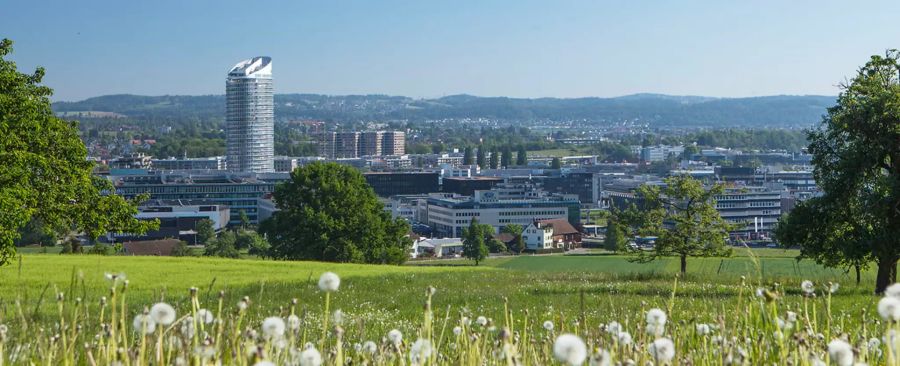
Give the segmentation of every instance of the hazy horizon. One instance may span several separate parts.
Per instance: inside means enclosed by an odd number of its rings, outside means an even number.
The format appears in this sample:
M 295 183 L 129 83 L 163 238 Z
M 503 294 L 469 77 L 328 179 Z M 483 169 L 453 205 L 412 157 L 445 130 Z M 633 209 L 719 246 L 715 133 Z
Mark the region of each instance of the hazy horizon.
M 839 1 L 726 3 L 711 1 L 672 2 L 652 1 L 617 3 L 578 1 L 555 3 L 532 1 L 449 2 L 355 1 L 336 3 L 273 1 L 248 4 L 234 1 L 210 2 L 112 2 L 93 0 L 83 2 L 11 0 L 0 15 L 0 36 L 15 41 L 11 58 L 22 72 L 30 72 L 38 65 L 48 69 L 44 82 L 55 90 L 55 101 L 76 101 L 109 94 L 162 95 L 223 95 L 225 74 L 237 61 L 259 55 L 272 56 L 276 94 L 366 95 L 370 94 L 433 98 L 458 94 L 520 98 L 607 98 L 641 93 L 728 98 L 780 95 L 838 95 L 837 85 L 852 74 L 873 55 L 898 46 L 900 3 L 888 1 L 866 2 L 865 6 Z

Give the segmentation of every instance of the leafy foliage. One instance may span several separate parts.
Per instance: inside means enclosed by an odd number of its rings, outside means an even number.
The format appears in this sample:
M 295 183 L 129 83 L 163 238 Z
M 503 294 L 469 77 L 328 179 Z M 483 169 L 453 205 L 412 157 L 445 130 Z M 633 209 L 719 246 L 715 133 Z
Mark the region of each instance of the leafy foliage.
M 631 249 L 635 260 L 641 262 L 649 262 L 665 256 L 678 256 L 681 260 L 681 272 L 683 276 L 686 272 L 687 257 L 729 256 L 731 251 L 726 245 L 726 239 L 732 226 L 721 217 L 716 209 L 715 196 L 724 193 L 724 187 L 717 184 L 708 189 L 704 188 L 701 182 L 687 175 L 669 177 L 664 180 L 665 187 L 645 184 L 638 188 L 635 199 L 638 203 L 619 213 L 613 221 L 617 220 L 628 228 L 625 230 L 638 236 L 655 236 L 657 239 L 653 250 Z
M 227 231 L 220 234 L 218 238 L 207 243 L 205 247 L 204 254 L 206 256 L 212 256 L 230 258 L 238 258 L 240 254 L 236 246 L 237 236 L 234 232 Z
M 109 181 L 92 175 L 93 163 L 87 159 L 87 150 L 78 135 L 76 124 L 55 117 L 50 107 L 51 89 L 40 84 L 45 72 L 40 67 L 31 75 L 19 73 L 14 63 L 5 59 L 12 49 L 12 41 L 5 39 L 0 44 L 0 253 L 0 265 L 7 264 L 15 252 L 14 241 L 20 236 L 19 229 L 35 217 L 50 227 L 82 231 L 92 239 L 110 231 L 142 233 L 155 226 L 156 222 L 138 220 L 133 217 L 137 211 L 135 202 L 129 202 L 117 195 L 105 195 L 112 187 Z
M 490 237 L 493 232 L 493 228 L 489 225 L 485 224 L 479 224 L 476 218 L 473 218 L 468 227 L 463 230 L 463 256 L 474 261 L 476 266 L 487 257 L 489 253 L 489 249 L 486 242 Z
M 203 245 L 207 244 L 216 237 L 216 234 L 213 221 L 207 219 L 203 219 L 196 222 L 195 227 L 197 244 Z
M 392 219 L 358 170 L 348 166 L 335 163 L 323 163 L 317 162 L 294 170 L 289 181 L 279 185 L 275 189 L 274 198 L 279 211 L 261 225 L 260 230 L 270 240 L 272 257 L 280 259 L 310 259 L 340 262 L 401 264 L 407 259 L 411 241 L 407 236 L 409 225 L 401 219 Z
M 779 231 L 780 237 L 803 248 L 802 256 L 816 258 L 829 265 L 863 264 L 871 257 L 879 266 L 874 290 L 879 293 L 896 281 L 896 268 L 900 253 L 900 210 L 900 143 L 900 52 L 892 49 L 883 56 L 873 56 L 849 83 L 842 86 L 837 105 L 829 109 L 820 126 L 809 134 L 809 151 L 813 156 L 814 176 L 823 193 L 822 198 L 800 206 L 782 223 L 784 227 Z

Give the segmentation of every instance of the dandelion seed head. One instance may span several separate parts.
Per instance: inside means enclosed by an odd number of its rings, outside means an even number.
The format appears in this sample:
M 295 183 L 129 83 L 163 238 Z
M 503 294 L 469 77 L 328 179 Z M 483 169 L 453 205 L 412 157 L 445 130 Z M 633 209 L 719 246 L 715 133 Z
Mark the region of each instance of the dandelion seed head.
M 431 357 L 433 350 L 432 344 L 429 340 L 420 338 L 415 341 L 410 348 L 409 353 L 410 360 L 413 365 L 418 365 L 423 364 Z
M 885 297 L 889 297 L 900 298 L 900 283 L 896 283 L 889 286 L 885 289 L 884 295 Z
M 452 331 L 453 331 L 454 335 L 459 336 L 462 332 L 462 328 L 458 326 L 455 326 Z
M 478 326 L 483 326 L 487 325 L 488 321 L 486 317 L 482 316 L 480 316 L 476 318 L 476 324 L 480 325 Z
M 392 330 L 388 332 L 387 336 L 389 341 L 393 344 L 398 345 L 402 342 L 402 332 L 396 329 L 392 329 Z
M 210 324 L 214 321 L 214 317 L 212 312 L 206 309 L 199 309 L 197 312 L 197 316 L 198 320 L 205 324 Z
M 323 360 L 321 355 L 319 351 L 312 347 L 308 347 L 300 353 L 299 362 L 300 366 L 318 366 L 322 365 Z
M 814 293 L 815 289 L 813 282 L 812 282 L 808 280 L 805 280 L 801 282 L 801 287 L 800 285 L 802 292 L 806 295 L 810 295 Z
M 176 312 L 174 308 L 170 305 L 166 303 L 161 302 L 153 305 L 150 309 L 150 317 L 157 323 L 161 325 L 169 325 L 173 323 L 176 319 Z
M 621 332 L 622 329 L 621 324 L 615 321 L 612 321 L 606 325 L 606 332 L 613 335 L 616 335 Z
M 839 339 L 835 339 L 828 343 L 828 353 L 831 360 L 838 366 L 853 366 L 854 362 L 854 357 L 853 350 L 849 343 Z
M 276 364 L 270 361 L 265 360 L 254 363 L 254 366 L 276 366 Z
M 828 291 L 832 294 L 836 293 L 839 289 L 840 285 L 839 283 L 829 283 Z
M 552 321 L 548 320 L 543 322 L 543 328 L 548 331 L 552 331 L 554 329 L 554 325 Z
M 291 314 L 293 315 L 288 316 L 287 321 L 288 328 L 291 330 L 297 330 L 300 328 L 301 322 L 300 318 L 296 315 Z
M 653 308 L 648 311 L 646 315 L 646 321 L 648 325 L 665 325 L 667 321 L 667 317 L 666 313 L 662 310 L 658 308 Z
M 891 296 L 887 296 L 880 300 L 877 307 L 879 315 L 885 320 L 892 321 L 896 321 L 900 320 L 900 298 Z
M 333 321 L 335 325 L 342 325 L 344 316 L 342 310 L 338 309 L 334 311 L 333 316 Z
M 285 322 L 279 317 L 269 317 L 264 319 L 261 328 L 264 335 L 268 338 L 278 338 L 284 335 L 286 327 Z
M 653 358 L 660 363 L 665 363 L 671 361 L 675 356 L 675 348 L 674 344 L 670 339 L 666 338 L 659 338 L 652 342 L 648 348 L 648 350 Z
M 617 339 L 619 344 L 624 345 L 628 345 L 632 343 L 632 337 L 630 333 L 628 332 L 621 332 L 617 334 Z
M 371 355 L 376 353 L 378 349 L 378 347 L 376 343 L 372 341 L 367 341 L 363 343 L 362 348 L 363 346 L 363 351 Z
M 557 337 L 553 345 L 553 352 L 556 359 L 560 362 L 571 366 L 583 364 L 587 356 L 587 348 L 583 340 L 578 336 L 571 334 L 563 334 Z
M 340 279 L 338 275 L 332 272 L 326 272 L 321 275 L 318 283 L 318 287 L 323 291 L 328 292 L 332 292 L 337 291 L 340 285 Z
M 605 350 L 598 350 L 589 360 L 589 366 L 611 366 L 612 364 L 611 356 L 609 352 Z
M 143 314 L 139 314 L 135 316 L 133 321 L 133 325 L 135 332 L 139 333 L 144 332 L 144 334 L 151 334 L 155 331 L 156 327 L 156 323 L 149 315 Z
M 706 324 L 697 324 L 696 327 L 697 334 L 701 335 L 702 336 L 708 335 L 711 331 L 710 325 Z

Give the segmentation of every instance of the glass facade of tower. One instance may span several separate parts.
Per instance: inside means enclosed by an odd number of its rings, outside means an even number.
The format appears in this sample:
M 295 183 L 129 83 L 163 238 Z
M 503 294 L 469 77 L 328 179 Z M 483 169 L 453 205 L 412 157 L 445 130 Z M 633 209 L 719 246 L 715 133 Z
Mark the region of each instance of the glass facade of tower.
M 227 101 L 226 110 L 227 166 L 230 171 L 253 172 L 274 172 L 274 112 L 273 89 L 271 70 L 271 59 L 267 57 L 256 57 L 237 64 L 229 73 L 226 83 L 226 93 Z

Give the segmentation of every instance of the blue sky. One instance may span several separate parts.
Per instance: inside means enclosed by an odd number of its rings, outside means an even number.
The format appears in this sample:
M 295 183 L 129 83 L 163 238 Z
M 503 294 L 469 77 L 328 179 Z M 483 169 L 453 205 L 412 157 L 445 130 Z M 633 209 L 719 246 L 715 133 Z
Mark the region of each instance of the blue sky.
M 0 36 L 16 41 L 12 59 L 25 71 L 40 65 L 47 69 L 46 84 L 56 90 L 55 100 L 76 100 L 99 95 L 121 93 L 151 95 L 224 93 L 224 75 L 236 61 L 258 55 L 273 56 L 273 71 L 277 93 L 384 94 L 431 97 L 463 93 L 486 96 L 541 97 L 615 96 L 643 92 L 730 97 L 782 94 L 837 94 L 836 85 L 850 75 L 872 55 L 900 46 L 900 1 L 863 2 L 847 1 L 460 1 L 250 1 L 154 0 L 77 1 L 5 0 L 0 8 Z

